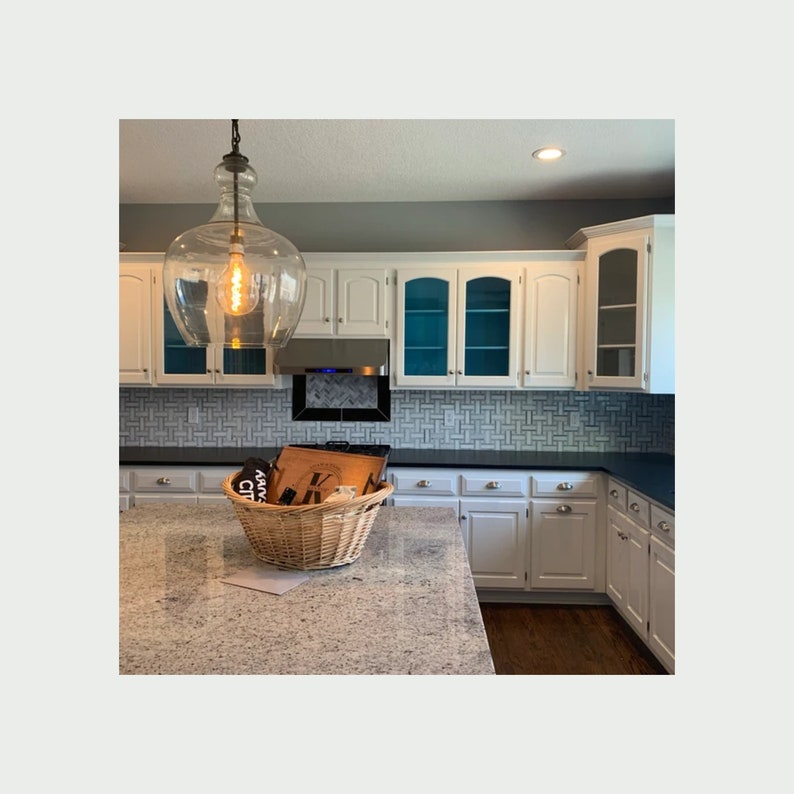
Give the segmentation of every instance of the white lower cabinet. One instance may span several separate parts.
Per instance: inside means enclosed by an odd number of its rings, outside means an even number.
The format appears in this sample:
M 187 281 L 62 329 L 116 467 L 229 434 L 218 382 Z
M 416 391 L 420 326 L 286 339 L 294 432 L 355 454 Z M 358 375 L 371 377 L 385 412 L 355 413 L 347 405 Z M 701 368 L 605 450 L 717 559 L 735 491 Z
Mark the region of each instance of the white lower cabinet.
M 206 467 L 141 465 L 120 467 L 120 511 L 138 505 L 169 502 L 174 503 L 199 504 L 223 503 L 228 501 L 221 487 L 223 480 L 231 473 L 239 470 L 241 466 L 228 466 Z
M 659 541 L 656 537 L 652 537 L 650 549 L 650 572 L 649 579 L 650 591 L 649 628 L 648 642 L 655 655 L 660 659 L 667 669 L 673 671 L 675 660 L 675 554 L 673 549 Z
M 650 538 L 650 532 L 610 506 L 608 515 L 607 593 L 628 623 L 645 639 L 647 630 L 648 608 L 648 557 Z
M 527 530 L 527 505 L 525 500 L 492 498 L 488 499 L 460 499 L 460 521 L 475 587 L 486 588 L 525 588 L 525 550 Z
M 475 586 L 479 590 L 604 592 L 604 574 L 603 534 L 598 529 L 598 498 L 601 475 L 595 472 L 566 472 L 517 470 L 400 468 L 390 470 L 390 480 L 396 489 L 389 503 L 398 506 L 446 506 L 456 508 Z
M 561 500 L 533 500 L 531 506 L 531 538 L 529 564 L 529 586 L 533 589 L 559 589 L 594 590 L 596 582 L 596 501 Z
M 607 595 L 626 621 L 643 640 L 666 669 L 673 674 L 675 667 L 675 592 L 674 515 L 621 483 L 610 479 L 608 486 L 610 502 L 607 512 Z

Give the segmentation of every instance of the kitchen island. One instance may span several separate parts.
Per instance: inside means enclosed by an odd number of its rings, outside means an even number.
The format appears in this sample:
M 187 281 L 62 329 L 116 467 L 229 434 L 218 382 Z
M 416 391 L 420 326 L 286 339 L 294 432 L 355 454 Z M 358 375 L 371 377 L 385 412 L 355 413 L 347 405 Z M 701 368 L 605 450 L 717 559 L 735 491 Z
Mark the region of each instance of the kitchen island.
M 458 523 L 452 508 L 381 507 L 360 557 L 351 564 L 326 570 L 299 572 L 308 579 L 280 596 L 222 582 L 231 575 L 254 566 L 265 567 L 254 555 L 231 505 L 152 504 L 133 507 L 119 515 L 119 674 L 211 675 L 226 674 L 251 675 L 471 675 L 494 674 L 494 667 Z

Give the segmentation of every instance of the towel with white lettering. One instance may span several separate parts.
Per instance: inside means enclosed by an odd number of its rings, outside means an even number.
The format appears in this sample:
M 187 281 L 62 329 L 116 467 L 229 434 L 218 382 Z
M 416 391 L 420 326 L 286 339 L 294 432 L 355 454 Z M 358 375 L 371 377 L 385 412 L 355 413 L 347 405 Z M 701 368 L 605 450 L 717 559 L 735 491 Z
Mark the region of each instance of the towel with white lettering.
M 255 502 L 266 502 L 267 478 L 272 464 L 262 459 L 253 457 L 248 457 L 245 462 L 242 469 L 231 483 L 233 490 L 241 496 Z

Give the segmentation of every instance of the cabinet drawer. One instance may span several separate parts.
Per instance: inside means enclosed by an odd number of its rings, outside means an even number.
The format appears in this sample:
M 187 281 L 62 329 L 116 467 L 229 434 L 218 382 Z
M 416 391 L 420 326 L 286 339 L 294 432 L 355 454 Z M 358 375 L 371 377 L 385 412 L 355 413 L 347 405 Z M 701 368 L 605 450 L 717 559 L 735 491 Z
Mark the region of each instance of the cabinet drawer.
M 471 474 L 465 473 L 461 475 L 461 495 L 471 496 L 520 497 L 528 495 L 528 476 L 517 476 L 515 472 L 494 471 L 492 472 L 478 472 Z
M 598 490 L 598 475 L 594 473 L 572 472 L 545 472 L 532 475 L 532 496 L 561 498 L 566 496 L 585 497 L 597 498 Z
M 197 493 L 197 471 L 181 468 L 158 468 L 149 470 L 140 469 L 132 471 L 132 480 L 135 492 L 167 493 L 171 492 L 186 493 Z
M 623 485 L 612 479 L 608 479 L 607 498 L 608 504 L 613 506 L 625 512 L 627 508 L 627 493 L 628 489 Z
M 626 511 L 636 522 L 647 528 L 650 524 L 650 503 L 643 496 L 632 490 L 628 490 L 626 503 L 627 507 Z
M 652 533 L 664 541 L 670 543 L 674 543 L 675 533 L 675 518 L 674 514 L 667 511 L 652 503 L 650 509 L 650 526 Z
M 393 474 L 393 484 L 397 493 L 404 494 L 429 495 L 458 495 L 458 475 L 449 471 L 415 470 L 408 469 L 404 470 L 396 469 Z
M 222 489 L 222 483 L 229 474 L 241 470 L 235 466 L 228 469 L 210 469 L 198 471 L 198 479 L 201 493 L 220 494 L 225 495 Z

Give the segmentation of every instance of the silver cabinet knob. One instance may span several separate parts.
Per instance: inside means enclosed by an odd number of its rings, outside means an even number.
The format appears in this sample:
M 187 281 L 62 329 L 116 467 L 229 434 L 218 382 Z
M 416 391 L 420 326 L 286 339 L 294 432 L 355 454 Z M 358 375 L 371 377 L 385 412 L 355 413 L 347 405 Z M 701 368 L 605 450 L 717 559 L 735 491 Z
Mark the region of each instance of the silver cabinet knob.
M 171 481 L 170 480 L 169 478 L 164 476 L 165 477 L 161 477 L 156 481 L 158 485 L 169 485 Z
M 432 485 L 432 481 L 428 480 L 421 480 L 417 482 L 417 486 L 422 488 L 431 487 Z
M 572 512 L 572 509 L 570 505 L 560 505 L 555 509 L 559 513 L 568 513 Z
M 612 489 L 611 491 L 610 489 L 609 495 L 614 498 L 617 498 L 618 496 L 618 491 L 614 489 Z
M 660 521 L 657 525 L 658 529 L 666 533 L 670 532 L 671 528 L 669 523 L 665 521 Z
M 457 374 L 461 374 L 462 376 L 463 372 L 462 370 L 458 370 L 457 373 Z
M 453 375 L 455 374 L 454 370 L 449 370 L 448 373 L 449 375 Z
M 323 320 L 324 323 L 328 323 L 330 322 L 330 318 L 328 317 L 324 317 Z
M 486 489 L 499 489 L 503 486 L 497 481 L 489 481 L 485 486 Z
M 568 491 L 573 489 L 573 484 L 569 482 L 562 482 L 557 485 L 557 489 L 559 490 Z
M 619 531 L 617 533 L 619 538 L 622 540 L 626 540 L 628 539 L 628 535 Z
M 639 512 L 640 508 L 638 503 L 635 502 L 630 504 L 630 509 L 635 512 Z
M 342 324 L 344 323 L 344 321 L 342 317 L 339 317 L 338 320 L 339 323 Z

